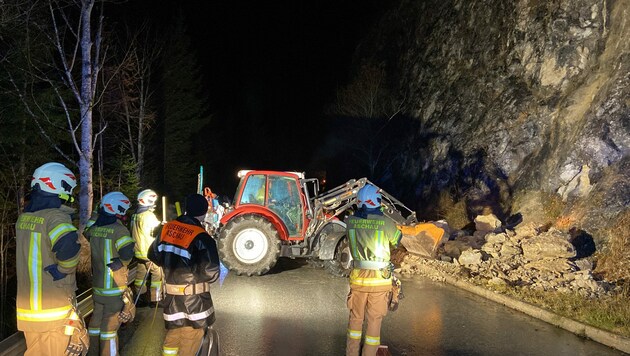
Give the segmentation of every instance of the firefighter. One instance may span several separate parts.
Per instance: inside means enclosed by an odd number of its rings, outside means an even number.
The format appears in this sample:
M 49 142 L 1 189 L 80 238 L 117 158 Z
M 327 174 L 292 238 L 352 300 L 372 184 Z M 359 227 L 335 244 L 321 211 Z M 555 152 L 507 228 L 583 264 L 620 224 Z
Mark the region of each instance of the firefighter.
M 390 244 L 397 247 L 401 238 L 401 233 L 397 228 L 394 222 L 384 216 L 381 210 L 381 194 L 375 186 L 368 184 L 359 190 L 357 197 L 359 208 L 355 214 L 346 218 L 347 234 L 353 259 L 353 268 L 349 277 L 350 285 L 350 291 L 348 295 L 347 304 L 350 310 L 347 336 L 346 355 L 353 356 L 359 355 L 364 319 L 366 322 L 365 339 L 361 355 L 366 356 L 376 355 L 380 342 L 380 333 L 382 319 L 387 313 L 392 291 L 392 271 L 390 259 Z
M 147 291 L 145 277 L 147 273 L 151 273 L 150 292 L 150 298 L 151 306 L 153 306 L 162 299 L 162 272 L 160 267 L 148 260 L 147 253 L 150 246 L 155 239 L 154 229 L 160 225 L 160 221 L 156 216 L 154 212 L 158 198 L 157 193 L 150 189 L 145 189 L 138 194 L 137 198 L 138 204 L 138 208 L 131 220 L 131 230 L 132 236 L 135 242 L 134 253 L 138 263 L 134 283 L 134 290 L 137 295 L 142 295 Z
M 121 312 L 127 307 L 123 301 L 123 294 L 127 288 L 128 271 L 127 266 L 133 257 L 134 242 L 128 230 L 121 221 L 130 206 L 130 201 L 122 192 L 110 192 L 103 197 L 97 220 L 84 234 L 90 240 L 93 281 L 93 295 L 94 307 L 88 330 L 90 337 L 91 353 L 103 355 L 118 355 L 118 342 L 117 331 L 122 322 L 128 321 Z
M 163 317 L 167 331 L 163 346 L 163 355 L 195 355 L 200 348 L 205 334 L 211 336 L 214 332 L 211 327 L 215 320 L 213 304 L 209 286 L 219 278 L 219 261 L 216 243 L 203 228 L 201 223 L 208 208 L 208 201 L 200 193 L 187 196 L 185 214 L 161 227 L 159 238 L 150 246 L 149 259 L 163 268 L 165 292 Z
M 60 163 L 50 162 L 41 166 L 34 171 L 31 183 L 30 200 L 16 223 L 16 269 L 18 286 L 16 300 L 17 328 L 24 332 L 27 348 L 25 355 L 79 355 L 88 350 L 88 343 L 85 330 L 76 309 L 76 270 L 79 260 L 80 245 L 78 241 L 77 229 L 72 225 L 70 214 L 74 212 L 69 206 L 63 205 L 73 202 L 72 191 L 76 186 L 76 178 L 70 170 Z

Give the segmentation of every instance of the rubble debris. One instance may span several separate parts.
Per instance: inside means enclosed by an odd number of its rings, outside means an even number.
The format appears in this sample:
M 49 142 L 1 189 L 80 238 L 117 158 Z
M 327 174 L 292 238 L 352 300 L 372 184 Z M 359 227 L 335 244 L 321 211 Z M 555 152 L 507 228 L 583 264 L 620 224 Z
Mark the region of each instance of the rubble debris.
M 576 250 L 571 242 L 571 234 L 552 228 L 547 229 L 530 224 L 509 229 L 501 228 L 502 224 L 493 214 L 475 218 L 476 226 L 483 230 L 474 231 L 472 236 L 452 231 L 450 235 L 452 239 L 444 242 L 436 250 L 435 260 L 411 254 L 405 256 L 396 271 L 403 274 L 420 274 L 434 280 L 444 279 L 435 270 L 457 277 L 468 279 L 473 283 L 494 286 L 516 286 L 530 288 L 537 290 L 574 292 L 588 298 L 595 298 L 610 291 L 611 287 L 608 283 L 595 279 L 592 272 L 594 262 L 589 258 L 576 259 Z

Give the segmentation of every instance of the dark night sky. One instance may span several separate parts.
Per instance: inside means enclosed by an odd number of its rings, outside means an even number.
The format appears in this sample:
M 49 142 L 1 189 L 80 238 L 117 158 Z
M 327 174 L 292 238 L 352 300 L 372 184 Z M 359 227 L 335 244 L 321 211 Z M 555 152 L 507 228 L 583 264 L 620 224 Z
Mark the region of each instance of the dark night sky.
M 235 169 L 244 168 L 291 170 L 307 170 L 318 145 L 323 143 L 326 134 L 330 128 L 323 112 L 325 105 L 333 101 L 336 88 L 348 80 L 354 50 L 383 10 L 378 1 L 354 1 L 332 0 L 306 1 L 193 1 L 142 0 L 123 5 L 126 13 L 134 18 L 149 17 L 161 24 L 167 24 L 181 8 L 187 21 L 187 27 L 197 51 L 213 116 L 212 131 L 224 145 L 224 154 L 229 164 L 220 168 L 228 171 L 229 181 L 235 180 Z
M 221 154 L 221 162 L 200 162 L 209 167 L 208 183 L 231 192 L 237 183 L 236 171 L 243 168 L 306 171 L 325 170 L 327 163 L 316 158 L 317 148 L 324 143 L 327 133 L 336 126 L 324 114 L 325 107 L 333 101 L 336 89 L 348 81 L 355 48 L 375 23 L 384 6 L 375 0 L 352 1 L 334 0 L 299 1 L 227 1 L 136 0 L 122 5 L 116 11 L 138 23 L 144 18 L 150 18 L 164 28 L 174 20 L 176 14 L 181 10 L 187 21 L 187 28 L 198 56 L 213 119 L 208 136 L 221 144 L 221 152 L 210 152 L 203 157 Z

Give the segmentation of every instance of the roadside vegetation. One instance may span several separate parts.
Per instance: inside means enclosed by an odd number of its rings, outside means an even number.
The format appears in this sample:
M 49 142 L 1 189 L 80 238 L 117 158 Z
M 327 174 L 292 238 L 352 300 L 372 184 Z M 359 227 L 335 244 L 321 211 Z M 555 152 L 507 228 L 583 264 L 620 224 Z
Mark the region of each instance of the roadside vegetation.
M 630 289 L 626 286 L 608 295 L 603 296 L 594 301 L 576 293 L 567 293 L 551 291 L 534 290 L 527 288 L 504 286 L 490 286 L 483 284 L 482 286 L 509 296 L 515 299 L 532 304 L 568 318 L 605 330 L 625 336 L 630 338 L 630 305 L 628 301 L 630 297 Z
M 489 284 L 487 279 L 469 275 L 465 267 L 454 264 L 437 262 L 428 264 L 457 278 L 463 278 L 476 285 L 540 307 L 559 315 L 608 331 L 630 338 L 630 210 L 626 210 L 615 219 L 613 225 L 598 232 L 601 241 L 607 241 L 600 246 L 597 246 L 597 252 L 588 258 L 593 264 L 592 276 L 608 286 L 608 292 L 593 299 L 576 292 L 564 292 L 552 290 L 544 290 L 507 284 Z M 531 198 L 527 204 L 531 204 L 532 198 L 543 203 L 535 215 L 541 221 L 541 225 L 552 226 L 568 232 L 574 221 L 563 214 L 566 204 L 557 195 L 540 193 Z M 447 221 L 450 227 L 457 229 L 463 229 L 470 221 L 466 213 L 465 203 L 455 201 L 450 194 L 444 193 L 439 197 L 439 216 Z M 406 252 L 399 252 L 392 254 L 397 261 L 402 261 Z M 520 197 L 522 203 L 526 198 Z

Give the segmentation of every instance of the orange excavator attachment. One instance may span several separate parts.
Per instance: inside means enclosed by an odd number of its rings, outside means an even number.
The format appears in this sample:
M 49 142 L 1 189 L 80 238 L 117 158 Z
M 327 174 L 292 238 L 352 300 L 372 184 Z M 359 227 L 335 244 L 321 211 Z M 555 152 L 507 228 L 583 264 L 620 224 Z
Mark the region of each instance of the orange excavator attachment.
M 432 223 L 420 223 L 412 226 L 405 226 L 399 225 L 398 227 L 401 231 L 403 235 L 402 244 L 410 253 L 429 258 L 435 258 L 435 251 L 442 240 L 446 231 Z

